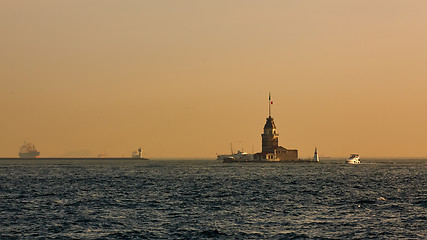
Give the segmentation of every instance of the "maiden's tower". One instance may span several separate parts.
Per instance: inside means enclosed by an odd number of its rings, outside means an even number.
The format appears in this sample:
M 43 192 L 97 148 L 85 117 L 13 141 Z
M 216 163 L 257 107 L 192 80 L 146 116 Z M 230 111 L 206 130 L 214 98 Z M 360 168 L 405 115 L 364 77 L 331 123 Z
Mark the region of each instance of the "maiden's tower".
M 254 160 L 257 161 L 298 161 L 298 150 L 292 149 L 286 149 L 285 147 L 279 146 L 278 141 L 278 135 L 276 126 L 274 122 L 274 118 L 271 117 L 271 107 L 272 103 L 270 93 L 269 96 L 269 115 L 264 126 L 263 133 L 261 134 L 262 138 L 262 152 L 254 154 Z

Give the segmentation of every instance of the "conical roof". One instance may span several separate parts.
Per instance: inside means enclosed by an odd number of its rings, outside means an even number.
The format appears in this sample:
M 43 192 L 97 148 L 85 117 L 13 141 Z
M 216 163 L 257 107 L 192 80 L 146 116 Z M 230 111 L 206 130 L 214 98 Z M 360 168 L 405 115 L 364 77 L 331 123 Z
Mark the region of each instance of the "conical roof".
M 274 120 L 271 116 L 266 119 L 267 120 L 265 124 L 264 129 L 276 129 L 275 122 L 274 124 Z

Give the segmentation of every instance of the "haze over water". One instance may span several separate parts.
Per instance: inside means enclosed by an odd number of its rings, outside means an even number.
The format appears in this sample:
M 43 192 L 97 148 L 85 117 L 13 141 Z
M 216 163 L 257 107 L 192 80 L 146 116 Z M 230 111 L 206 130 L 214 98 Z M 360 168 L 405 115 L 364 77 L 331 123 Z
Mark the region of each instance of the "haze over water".
M 228 152 L 231 141 L 237 149 L 259 152 L 262 128 L 267 116 L 267 95 L 271 90 L 274 103 L 272 113 L 278 128 L 280 145 L 300 151 L 300 157 L 311 156 L 316 145 L 324 156 L 343 157 L 354 151 L 364 157 L 426 157 L 427 121 L 426 68 L 427 56 L 426 1 L 411 0 L 343 1 L 339 0 L 307 1 L 274 0 L 270 1 L 80 1 L 7 1 L 0 2 L 0 82 L 0 131 L 0 157 L 15 157 L 23 141 L 34 142 L 43 157 L 58 156 L 71 152 L 89 152 L 94 156 L 105 151 L 110 156 L 128 156 L 141 145 L 149 158 L 205 158 Z
M 427 194 L 426 161 L 420 160 L 365 159 L 361 165 L 349 165 L 339 161 L 324 161 L 320 163 L 247 163 L 225 164 L 214 160 L 194 161 L 56 161 L 0 161 L 0 239 L 44 239 L 48 238 L 71 239 L 252 239 L 426 239 Z

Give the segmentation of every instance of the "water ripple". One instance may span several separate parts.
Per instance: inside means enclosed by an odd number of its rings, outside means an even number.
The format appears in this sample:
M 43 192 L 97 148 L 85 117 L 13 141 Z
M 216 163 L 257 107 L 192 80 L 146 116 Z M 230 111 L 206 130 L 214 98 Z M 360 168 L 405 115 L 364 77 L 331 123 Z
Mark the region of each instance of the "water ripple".
M 213 161 L 131 161 L 119 162 L 109 161 L 49 162 L 36 160 L 29 162 L 1 162 L 0 183 L 0 239 L 42 239 L 49 238 L 72 239 L 293 239 L 399 238 L 423 239 L 427 237 L 425 227 L 427 209 L 425 162 L 394 162 L 390 160 L 357 166 L 350 166 L 333 162 L 317 164 L 224 164 Z

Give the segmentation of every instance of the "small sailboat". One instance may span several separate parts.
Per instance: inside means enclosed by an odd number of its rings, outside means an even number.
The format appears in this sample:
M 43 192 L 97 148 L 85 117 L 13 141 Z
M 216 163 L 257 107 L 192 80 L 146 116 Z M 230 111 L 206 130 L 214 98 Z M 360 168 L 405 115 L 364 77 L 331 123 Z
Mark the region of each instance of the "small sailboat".
M 317 147 L 315 149 L 314 156 L 312 161 L 315 162 L 319 162 L 319 157 Z

